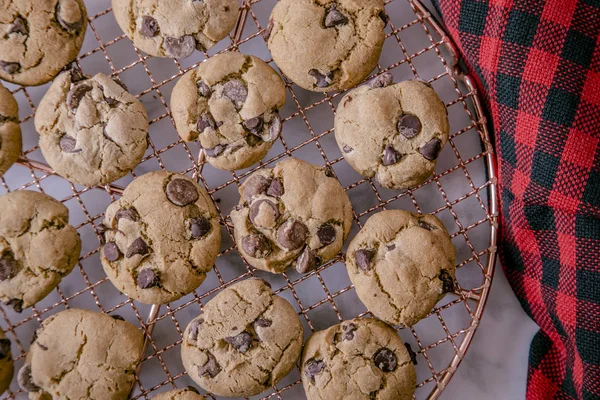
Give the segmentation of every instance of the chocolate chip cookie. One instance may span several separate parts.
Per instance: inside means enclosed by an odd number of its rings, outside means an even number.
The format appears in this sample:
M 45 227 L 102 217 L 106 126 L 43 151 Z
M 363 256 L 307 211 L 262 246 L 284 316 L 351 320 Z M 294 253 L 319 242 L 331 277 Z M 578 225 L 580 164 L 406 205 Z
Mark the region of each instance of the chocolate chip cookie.
M 6 0 L 0 8 L 0 79 L 26 86 L 33 86 L 45 83 L 53 79 L 64 67 L 75 59 L 82 46 L 87 26 L 87 15 L 83 0 Z
M 28 393 L 31 400 L 54 399 L 64 399 L 79 400 L 90 399 L 119 400 L 127 398 L 134 382 L 134 375 L 141 358 L 144 338 L 140 330 L 128 322 L 103 314 L 82 309 L 70 309 L 51 316 L 45 320 L 37 331 L 26 357 L 25 363 L 18 373 L 18 384 Z
M 216 168 L 230 170 L 246 168 L 261 160 L 281 133 L 282 121 L 278 113 L 285 103 L 286 95 L 284 83 L 279 76 L 272 68 L 259 58 L 234 52 L 214 56 L 202 64 L 195 70 L 190 71 L 180 78 L 173 90 L 171 103 L 172 113 L 178 132 L 183 140 L 188 141 L 199 139 L 200 144 L 204 147 L 208 162 Z
M 152 397 L 152 400 L 205 400 L 205 397 L 199 394 L 199 393 L 195 388 L 190 386 L 184 389 L 178 390 L 174 390 L 167 392 L 161 393 L 157 395 Z
M 42 299 L 58 285 L 62 278 L 69 274 L 77 262 L 81 247 L 81 241 L 75 228 L 68 224 L 69 211 L 64 205 L 43 193 L 21 190 L 8 193 L 0 197 L 0 301 L 19 312 L 33 305 Z
M 229 33 L 234 28 L 238 13 L 238 0 L 171 0 L 167 1 L 155 0 L 112 0 L 112 5 L 115 17 L 120 27 L 131 40 L 136 47 L 151 55 L 160 57 L 183 58 L 190 56 L 196 49 L 204 51 L 212 47 Z
M 380 320 L 368 318 L 356 318 L 315 333 L 306 342 L 302 357 L 301 376 L 306 395 L 308 400 L 339 399 L 368 400 L 372 399 L 383 400 L 412 400 L 416 385 L 416 373 L 408 351 L 395 330 Z
M 298 317 L 291 305 L 285 300 L 273 294 L 269 286 L 261 279 L 250 279 L 235 284 L 223 290 L 205 305 L 203 314 L 191 321 L 185 331 L 181 353 L 183 364 L 190 377 L 204 389 L 220 396 L 235 397 L 251 396 L 259 393 L 274 385 L 290 372 L 300 355 L 303 338 L 303 329 Z
M 362 229 L 352 240 L 347 250 L 346 265 L 351 280 L 354 285 L 358 296 L 368 309 L 379 318 L 395 325 L 411 326 L 427 315 L 435 305 L 445 294 L 454 290 L 455 263 L 455 249 L 446 230 L 441 221 L 432 215 L 420 215 L 400 210 L 378 212 L 369 218 Z
M 282 273 L 290 266 L 294 266 L 299 273 L 306 273 L 335 257 L 341 249 L 350 231 L 352 223 L 352 206 L 343 188 L 336 179 L 328 176 L 326 171 L 299 159 L 289 158 L 280 162 L 273 168 L 264 168 L 251 175 L 240 187 L 241 198 L 239 204 L 231 213 L 237 249 L 251 266 L 274 273 Z
M 13 376 L 14 370 L 13 361 L 11 351 L 11 342 L 6 336 L 3 330 L 0 328 L 0 394 L 4 393 L 8 388 L 11 382 Z
M 146 110 L 139 100 L 129 93 L 117 82 L 103 74 L 98 74 L 92 78 L 86 78 L 74 70 L 65 72 L 58 76 L 40 103 L 35 116 L 35 125 L 40 137 L 40 148 L 49 165 L 61 176 L 73 182 L 86 186 L 95 186 L 108 184 L 126 175 L 139 164 L 147 147 L 148 120 Z
M 21 151 L 22 143 L 22 138 L 18 115 L 18 105 L 10 91 L 0 84 L 0 177 L 6 172 L 18 158 Z
M 365 79 L 376 66 L 380 55 L 385 37 L 384 29 L 387 21 L 383 0 L 282 0 L 275 5 L 265 34 L 268 38 L 268 45 L 274 60 L 283 73 L 299 86 L 308 90 L 322 92 L 351 88 Z
M 193 180 L 184 175 L 163 171 L 156 171 L 140 176 L 127 186 L 121 198 L 110 205 L 106 212 L 104 222 L 104 244 L 101 250 L 101 261 L 107 276 L 118 289 L 129 296 L 147 304 L 164 304 L 178 299 L 194 290 L 201 284 L 212 267 L 219 251 L 221 232 L 215 208 L 207 192 Z
M 335 138 L 347 162 L 360 174 L 367 177 L 374 177 L 381 186 L 391 189 L 404 189 L 416 186 L 424 182 L 433 173 L 438 156 L 448 139 L 449 125 L 446 107 L 431 87 L 420 81 L 408 81 L 392 84 L 392 75 L 385 72 L 368 84 L 352 91 L 343 98 L 337 109 L 335 119 Z

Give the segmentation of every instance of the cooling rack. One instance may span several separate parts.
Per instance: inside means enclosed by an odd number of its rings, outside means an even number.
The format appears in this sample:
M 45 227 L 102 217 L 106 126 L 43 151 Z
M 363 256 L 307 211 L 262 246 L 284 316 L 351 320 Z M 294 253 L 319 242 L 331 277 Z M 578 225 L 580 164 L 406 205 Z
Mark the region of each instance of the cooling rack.
M 150 116 L 149 146 L 142 163 L 129 175 L 108 186 L 96 188 L 81 187 L 55 175 L 43 160 L 33 123 L 36 107 L 49 85 L 27 88 L 6 84 L 18 101 L 25 149 L 18 163 L 0 178 L 0 194 L 22 189 L 42 191 L 62 201 L 70 209 L 70 222 L 79 230 L 83 245 L 81 257 L 73 272 L 45 299 L 32 308 L 18 314 L 8 307 L 0 306 L 0 325 L 11 339 L 16 371 L 21 367 L 35 330 L 44 319 L 55 313 L 74 307 L 121 315 L 145 332 L 146 349 L 131 395 L 131 399 L 148 399 L 160 392 L 194 384 L 182 367 L 179 353 L 182 334 L 188 322 L 200 313 L 202 306 L 225 287 L 250 276 L 257 276 L 269 281 L 277 294 L 287 299 L 299 314 L 307 337 L 313 332 L 354 317 L 370 315 L 358 299 L 345 271 L 343 254 L 308 274 L 300 275 L 293 271 L 277 276 L 253 269 L 236 252 L 228 214 L 238 201 L 237 191 L 241 181 L 258 168 L 272 165 L 284 157 L 293 156 L 328 168 L 345 188 L 353 204 L 355 221 L 351 238 L 373 212 L 399 208 L 421 213 L 433 213 L 444 222 L 457 249 L 457 289 L 438 304 L 429 316 L 411 328 L 398 329 L 399 334 L 416 354 L 418 383 L 415 398 L 438 398 L 464 357 L 483 312 L 491 284 L 495 260 L 497 227 L 496 170 L 493 152 L 473 80 L 458 69 L 457 54 L 447 36 L 425 7 L 416 0 L 386 0 L 386 11 L 389 17 L 383 54 L 372 76 L 390 71 L 396 80 L 419 79 L 429 82 L 442 98 L 448 109 L 451 126 L 450 141 L 442 151 L 434 176 L 418 187 L 405 191 L 389 191 L 355 173 L 344 160 L 335 142 L 333 131 L 334 110 L 345 92 L 324 94 L 308 92 L 297 87 L 284 77 L 287 89 L 287 104 L 281 112 L 284 122 L 283 133 L 262 163 L 249 169 L 233 172 L 219 171 L 205 164 L 203 153 L 197 143 L 183 143 L 179 139 L 169 112 L 170 95 L 177 78 L 207 58 L 224 51 L 239 51 L 261 57 L 276 69 L 261 34 L 267 25 L 270 12 L 277 0 L 241 0 L 238 23 L 232 34 L 207 53 L 198 52 L 184 60 L 159 59 L 147 56 L 136 49 L 117 26 L 108 0 L 86 0 L 89 22 L 85 43 L 76 64 L 88 75 L 102 72 L 119 78 L 145 105 Z M 106 278 L 99 260 L 99 228 L 106 208 L 136 176 L 156 169 L 167 169 L 188 174 L 205 186 L 217 206 L 223 233 L 223 243 L 213 271 L 195 292 L 171 304 L 158 306 L 140 304 L 119 293 Z M 304 399 L 299 369 L 295 368 L 287 377 L 274 387 L 252 399 Z M 4 398 L 24 400 L 28 396 L 19 389 L 15 378 Z

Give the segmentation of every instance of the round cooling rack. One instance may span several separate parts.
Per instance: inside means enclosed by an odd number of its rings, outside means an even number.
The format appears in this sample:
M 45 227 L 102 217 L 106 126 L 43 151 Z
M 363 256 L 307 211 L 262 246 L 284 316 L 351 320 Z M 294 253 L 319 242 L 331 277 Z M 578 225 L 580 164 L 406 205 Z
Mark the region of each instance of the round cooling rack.
M 68 308 L 85 308 L 110 314 L 119 314 L 146 332 L 146 351 L 131 395 L 131 399 L 149 399 L 157 393 L 194 384 L 183 368 L 180 357 L 182 334 L 189 321 L 200 313 L 203 305 L 228 285 L 251 276 L 258 276 L 268 281 L 276 292 L 291 303 L 300 316 L 306 336 L 347 319 L 370 314 L 357 297 L 343 264 L 344 253 L 306 276 L 290 270 L 287 274 L 274 275 L 248 267 L 236 250 L 228 214 L 238 201 L 238 185 L 252 172 L 264 166 L 270 166 L 285 157 L 293 156 L 330 169 L 347 191 L 354 208 L 353 236 L 373 213 L 386 209 L 402 209 L 422 213 L 433 213 L 444 222 L 457 249 L 457 290 L 445 297 L 427 317 L 412 327 L 398 330 L 400 336 L 416 353 L 417 386 L 416 399 L 437 398 L 443 391 L 465 355 L 484 310 L 494 270 L 497 228 L 496 171 L 494 155 L 473 81 L 457 69 L 457 54 L 447 36 L 425 7 L 416 0 L 386 0 L 386 11 L 389 17 L 383 53 L 373 76 L 390 71 L 396 81 L 419 79 L 429 82 L 447 105 L 451 129 L 450 140 L 441 153 L 434 176 L 418 187 L 405 191 L 389 191 L 358 175 L 345 161 L 335 142 L 333 131 L 334 110 L 345 92 L 314 93 L 303 90 L 284 77 L 287 88 L 287 105 L 280 111 L 284 122 L 282 135 L 260 165 L 233 173 L 217 170 L 204 163 L 204 155 L 197 143 L 184 143 L 180 141 L 169 112 L 170 96 L 178 77 L 210 56 L 225 51 L 239 51 L 261 57 L 275 68 L 262 35 L 276 0 L 242 0 L 236 30 L 207 53 L 198 52 L 183 60 L 161 59 L 147 56 L 136 49 L 117 26 L 108 0 L 86 0 L 89 18 L 87 35 L 77 64 L 87 76 L 100 72 L 119 78 L 148 110 L 150 120 L 149 147 L 142 162 L 133 173 L 105 187 L 91 188 L 78 186 L 54 174 L 41 155 L 33 122 L 36 108 L 49 86 L 23 88 L 8 84 L 19 104 L 25 151 L 18 162 L 0 180 L 0 194 L 22 189 L 42 191 L 63 202 L 70 209 L 70 223 L 76 227 L 82 238 L 82 252 L 77 267 L 53 292 L 35 306 L 18 314 L 8 307 L 0 306 L 0 325 L 11 340 L 17 370 L 21 367 L 35 331 L 44 319 Z M 136 176 L 159 169 L 182 172 L 194 177 L 207 188 L 219 211 L 223 234 L 221 250 L 212 272 L 195 292 L 169 305 L 152 306 L 139 303 L 118 292 L 105 276 L 99 258 L 99 228 L 105 209 Z M 305 399 L 299 368 L 295 369 L 276 386 L 252 399 Z M 5 397 L 9 399 L 25 399 L 28 395 L 19 389 L 15 377 Z

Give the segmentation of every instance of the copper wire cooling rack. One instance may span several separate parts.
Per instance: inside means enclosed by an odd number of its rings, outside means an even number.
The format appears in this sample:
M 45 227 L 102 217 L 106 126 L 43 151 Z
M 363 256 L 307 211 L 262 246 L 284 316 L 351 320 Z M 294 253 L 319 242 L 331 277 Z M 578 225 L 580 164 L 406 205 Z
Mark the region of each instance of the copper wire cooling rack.
M 74 306 L 120 315 L 141 328 L 146 334 L 146 351 L 130 398 L 148 398 L 160 392 L 193 384 L 182 367 L 179 353 L 183 330 L 189 321 L 200 313 L 202 306 L 226 286 L 251 276 L 258 276 L 269 281 L 277 294 L 289 300 L 299 314 L 307 337 L 313 332 L 357 316 L 370 315 L 357 298 L 343 265 L 344 254 L 306 275 L 299 275 L 294 271 L 276 276 L 256 270 L 245 264 L 235 249 L 231 225 L 227 216 L 238 200 L 237 190 L 241 181 L 259 167 L 268 166 L 287 156 L 295 156 L 330 169 L 346 189 L 355 210 L 353 236 L 369 216 L 384 209 L 401 208 L 416 212 L 433 213 L 444 222 L 457 249 L 457 290 L 438 304 L 428 317 L 411 328 L 399 329 L 399 334 L 416 353 L 418 385 L 415 398 L 438 398 L 465 355 L 484 310 L 493 274 L 497 228 L 496 184 L 494 155 L 473 81 L 457 69 L 457 54 L 448 38 L 424 6 L 416 0 L 386 0 L 386 10 L 389 17 L 383 54 L 374 75 L 387 71 L 392 73 L 396 81 L 418 78 L 429 82 L 446 103 L 451 121 L 451 136 L 439 159 L 435 175 L 419 187 L 403 192 L 385 190 L 355 173 L 343 159 L 333 137 L 333 112 L 344 93 L 310 93 L 299 88 L 286 79 L 288 101 L 281 114 L 284 119 L 283 135 L 260 165 L 235 173 L 219 171 L 204 163 L 204 156 L 198 144 L 180 142 L 168 110 L 170 93 L 178 77 L 206 58 L 223 51 L 239 51 L 256 55 L 268 61 L 275 68 L 261 33 L 277 0 L 242 0 L 236 30 L 208 53 L 198 52 L 186 60 L 159 59 L 150 57 L 135 49 L 117 26 L 108 0 L 86 0 L 90 23 L 78 65 L 87 76 L 102 72 L 120 78 L 145 105 L 151 119 L 148 150 L 142 162 L 133 173 L 106 187 L 88 188 L 75 185 L 54 174 L 42 157 L 33 123 L 36 107 L 49 85 L 27 89 L 8 84 L 19 103 L 25 150 L 19 163 L 0 179 L 0 193 L 24 189 L 42 191 L 62 201 L 70 210 L 70 222 L 77 227 L 83 242 L 82 255 L 75 269 L 49 296 L 34 307 L 18 314 L 8 307 L 0 307 L 0 324 L 11 340 L 17 370 L 21 367 L 34 332 L 46 317 Z M 106 208 L 135 176 L 161 168 L 191 174 L 206 187 L 219 210 L 224 239 L 213 271 L 194 293 L 168 305 L 150 306 L 135 302 L 118 292 L 107 279 L 100 265 L 98 227 Z M 304 399 L 299 368 L 295 369 L 277 386 L 252 399 Z M 27 397 L 13 380 L 10 390 L 4 396 L 10 399 Z

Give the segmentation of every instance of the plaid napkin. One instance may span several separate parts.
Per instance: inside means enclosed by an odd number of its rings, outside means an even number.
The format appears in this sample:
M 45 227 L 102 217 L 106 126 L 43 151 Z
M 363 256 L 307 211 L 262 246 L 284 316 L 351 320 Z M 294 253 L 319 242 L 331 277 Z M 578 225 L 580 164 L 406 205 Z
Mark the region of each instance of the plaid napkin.
M 446 27 L 478 81 L 479 88 L 487 105 L 498 158 L 501 205 L 501 224 L 500 259 L 508 279 L 522 306 L 541 329 L 532 341 L 529 358 L 527 399 L 600 399 L 600 30 L 600 0 L 434 0 Z

